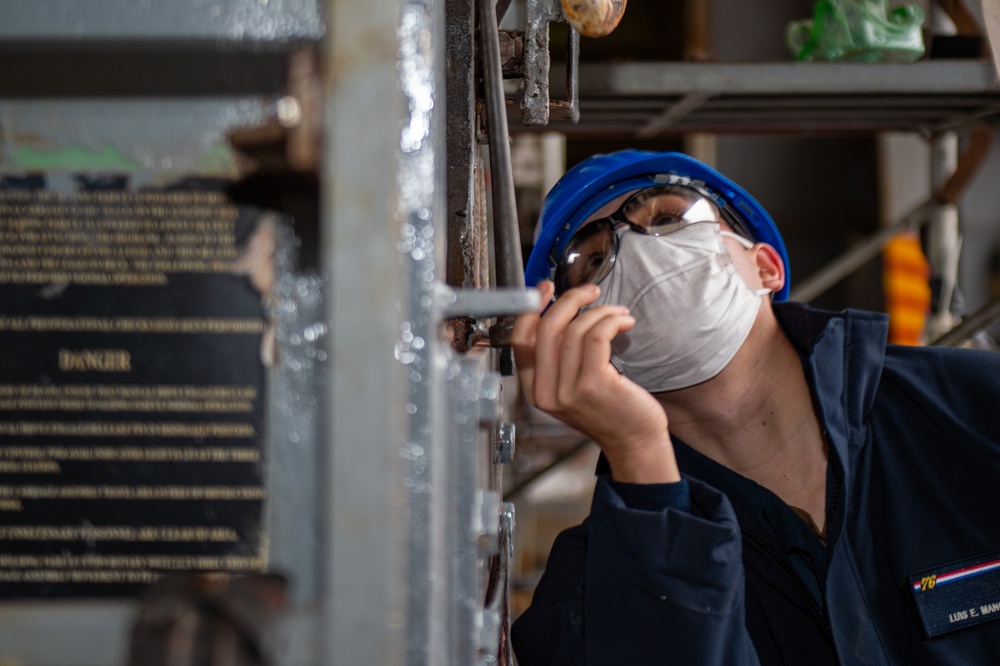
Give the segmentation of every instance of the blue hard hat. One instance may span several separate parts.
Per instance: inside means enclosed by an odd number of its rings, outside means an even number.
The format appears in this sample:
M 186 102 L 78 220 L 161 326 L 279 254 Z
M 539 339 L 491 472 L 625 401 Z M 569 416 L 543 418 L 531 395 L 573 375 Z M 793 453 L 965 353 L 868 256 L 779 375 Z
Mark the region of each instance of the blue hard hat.
M 769 244 L 778 252 L 785 266 L 785 285 L 773 295 L 775 301 L 787 300 L 790 287 L 788 256 L 781 234 L 765 209 L 744 190 L 714 169 L 684 154 L 673 152 L 655 152 L 630 149 L 591 157 L 573 167 L 556 183 L 543 202 L 539 223 L 541 228 L 525 269 L 526 285 L 532 286 L 553 275 L 554 269 L 568 241 L 582 224 L 599 209 L 622 194 L 654 185 L 658 176 L 675 176 L 711 193 L 729 225 L 758 241 Z

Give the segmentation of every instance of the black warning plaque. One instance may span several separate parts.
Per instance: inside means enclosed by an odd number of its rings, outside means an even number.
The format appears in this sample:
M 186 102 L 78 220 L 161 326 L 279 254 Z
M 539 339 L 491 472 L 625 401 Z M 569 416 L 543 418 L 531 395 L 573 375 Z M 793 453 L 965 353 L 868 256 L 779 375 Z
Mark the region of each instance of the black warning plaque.
M 237 236 L 250 223 L 220 190 L 137 191 L 106 189 L 51 192 L 38 183 L 0 179 L 0 598 L 133 595 L 162 574 L 184 570 L 212 571 L 223 575 L 264 570 L 267 557 L 262 518 L 265 497 L 263 466 L 264 367 L 260 359 L 265 323 L 263 300 L 246 276 L 236 274 Z

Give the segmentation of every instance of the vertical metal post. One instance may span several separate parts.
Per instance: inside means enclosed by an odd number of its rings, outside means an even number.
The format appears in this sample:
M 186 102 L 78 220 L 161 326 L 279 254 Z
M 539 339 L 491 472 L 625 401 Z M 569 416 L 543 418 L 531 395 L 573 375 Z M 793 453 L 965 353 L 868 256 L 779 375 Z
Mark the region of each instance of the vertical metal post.
M 551 57 L 548 50 L 550 10 L 554 0 L 526 0 L 525 43 L 525 60 L 524 64 L 525 76 L 522 85 L 522 99 L 521 103 L 522 121 L 527 125 L 547 125 L 549 118 L 549 76 Z
M 707 62 L 713 59 L 711 21 L 712 8 L 710 0 L 684 0 L 684 20 L 685 26 L 683 51 L 685 60 L 695 62 Z
M 957 323 L 951 309 L 953 297 L 957 282 L 961 244 L 960 239 L 958 206 L 954 203 L 938 203 L 933 210 L 927 231 L 927 253 L 931 271 L 932 288 L 934 292 L 934 306 L 926 325 L 928 339 L 934 339 L 951 329 Z M 931 153 L 931 182 L 933 191 L 939 192 L 957 168 L 957 136 L 950 131 L 934 138 Z
M 994 0 L 980 0 L 980 4 L 985 28 L 985 33 L 989 46 L 989 50 L 992 57 L 995 71 L 997 75 L 997 80 L 1000 80 L 1000 5 Z
M 401 491 L 405 469 L 401 451 L 406 435 L 406 383 L 392 351 L 401 334 L 400 302 L 405 282 L 397 248 L 405 221 L 399 217 L 400 188 L 397 178 L 397 156 L 405 121 L 406 103 L 399 84 L 397 28 L 400 0 L 327 0 L 326 14 L 328 27 L 324 91 L 325 160 L 322 166 L 321 264 L 331 280 L 325 313 L 331 326 L 323 413 L 326 417 L 319 487 L 325 489 L 322 511 L 322 610 L 318 649 L 324 664 L 402 664 L 405 655 L 407 569 L 405 496 Z
M 408 526 L 405 547 L 408 559 L 406 661 L 407 666 L 430 666 L 447 663 L 450 590 L 447 574 L 451 557 L 449 496 L 445 490 L 448 467 L 445 437 L 446 371 L 450 355 L 439 330 L 443 317 L 440 280 L 445 270 L 443 221 L 446 209 L 444 121 L 439 100 L 444 100 L 443 63 L 444 34 L 443 3 L 435 0 L 411 0 L 402 4 L 398 37 L 400 83 L 408 111 L 398 145 L 397 182 L 400 197 L 396 211 L 402 223 L 398 247 L 404 287 L 400 304 L 402 319 L 394 352 L 407 390 L 403 407 L 407 417 L 405 441 L 400 453 L 406 464 L 402 490 L 406 495 Z
M 474 4 L 465 0 L 445 0 L 446 22 L 445 31 L 448 47 L 446 56 L 447 120 L 448 259 L 447 282 L 456 287 L 486 287 L 480 281 L 477 266 L 479 258 L 475 252 L 477 238 L 484 235 L 477 222 L 473 204 L 473 166 L 478 150 L 474 133 L 474 36 Z
M 483 588 L 477 525 L 481 520 L 481 496 L 479 491 L 480 443 L 479 425 L 481 408 L 478 399 L 483 390 L 483 378 L 486 367 L 481 353 L 472 352 L 455 363 L 452 368 L 452 426 L 449 430 L 449 472 L 448 485 L 453 505 L 452 548 L 448 577 L 452 582 L 453 607 L 450 613 L 451 649 L 448 664 L 475 664 L 480 642 L 482 592 Z
M 957 281 L 960 246 L 958 208 L 955 203 L 938 203 L 931 210 L 926 233 L 926 252 L 931 274 L 932 308 L 925 326 L 925 338 L 933 340 L 953 328 L 955 320 L 951 312 L 952 298 Z M 931 144 L 931 187 L 934 194 L 940 193 L 958 166 L 958 140 L 955 132 L 944 132 L 935 136 Z M 939 5 L 933 4 L 930 17 L 932 28 L 937 34 L 948 34 L 954 32 L 954 25 Z

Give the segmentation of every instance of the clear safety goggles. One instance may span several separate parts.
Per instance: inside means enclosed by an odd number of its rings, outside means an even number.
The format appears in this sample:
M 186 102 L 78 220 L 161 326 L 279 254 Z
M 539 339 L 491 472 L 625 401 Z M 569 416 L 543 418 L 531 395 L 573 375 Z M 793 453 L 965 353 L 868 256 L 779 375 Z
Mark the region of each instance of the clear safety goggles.
M 618 254 L 619 236 L 615 231 L 624 226 L 637 233 L 653 236 L 666 236 L 692 224 L 718 224 L 723 218 L 730 223 L 730 215 L 723 216 L 718 206 L 707 193 L 688 185 L 664 184 L 641 189 L 625 200 L 618 210 L 605 217 L 583 224 L 570 239 L 556 267 L 554 278 L 556 296 L 581 285 L 598 283 L 610 274 Z M 746 247 L 752 247 L 753 243 L 742 236 L 726 233 L 740 241 Z M 729 225 L 742 231 L 742 225 Z

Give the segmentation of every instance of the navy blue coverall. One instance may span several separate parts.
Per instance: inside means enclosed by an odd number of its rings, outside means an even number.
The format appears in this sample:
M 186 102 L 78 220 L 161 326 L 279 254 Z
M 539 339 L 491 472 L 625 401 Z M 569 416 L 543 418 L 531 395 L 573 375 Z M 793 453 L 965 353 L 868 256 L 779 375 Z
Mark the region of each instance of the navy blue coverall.
M 826 545 L 773 493 L 675 441 L 683 481 L 677 484 L 639 485 L 615 483 L 607 473 L 599 475 L 589 519 L 557 537 L 531 606 L 513 626 L 512 640 L 520 666 L 569 665 L 846 665 L 1000 664 L 1000 618 L 1000 353 L 886 345 L 887 324 L 884 315 L 855 311 L 833 314 L 790 303 L 774 305 L 779 321 L 800 354 L 829 448 Z

